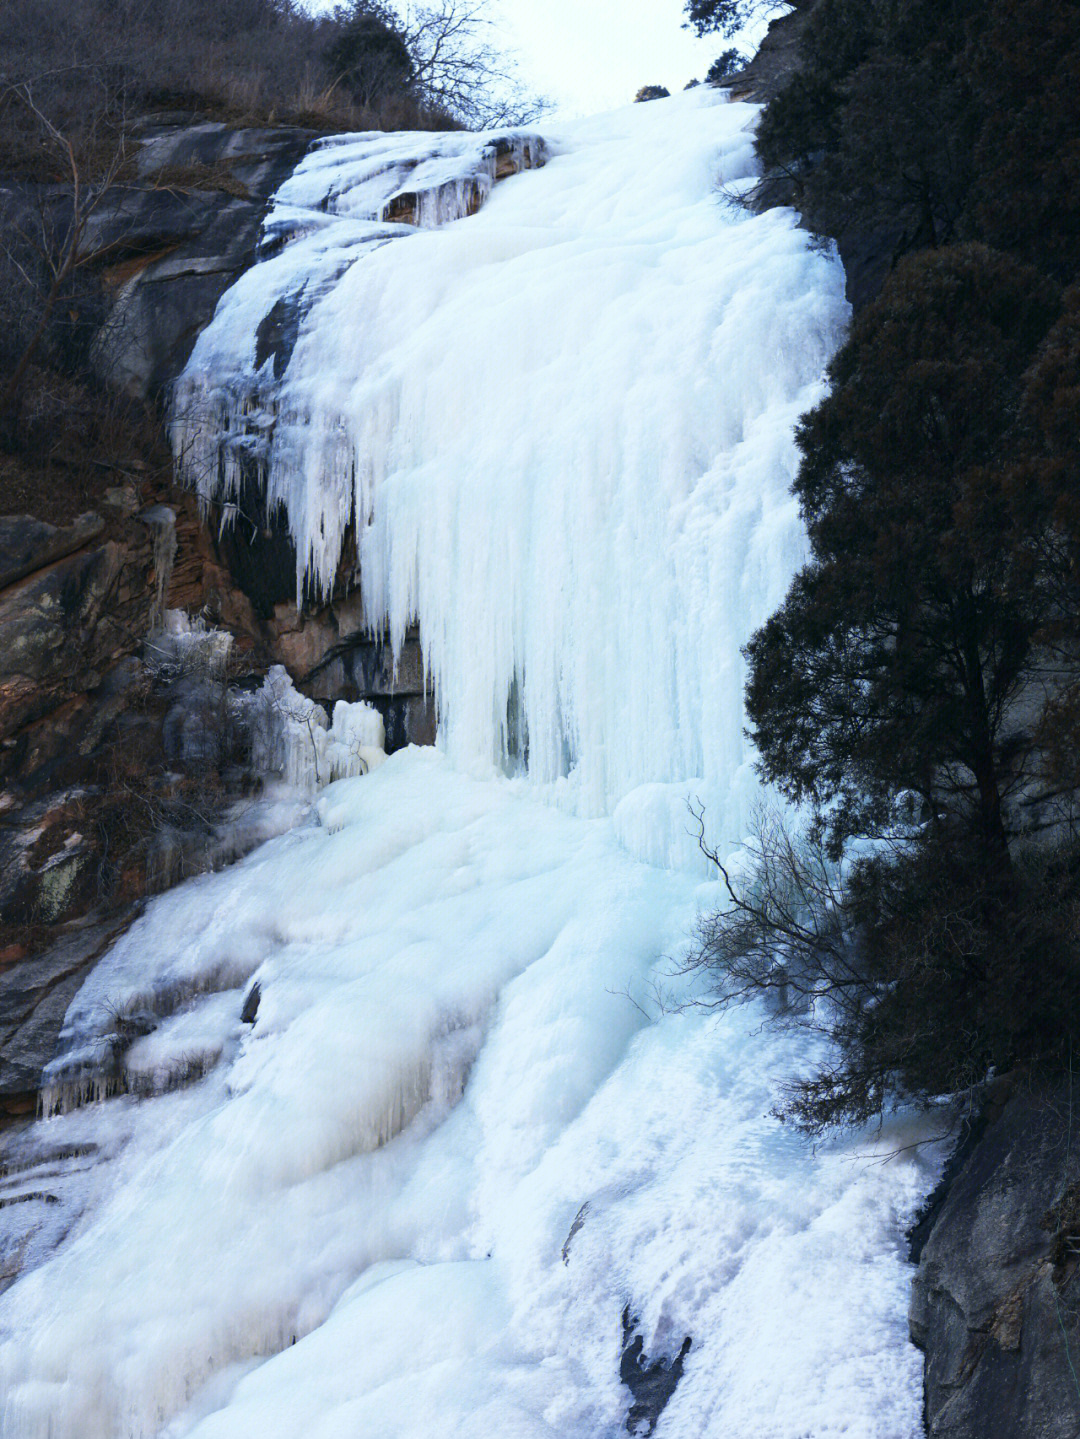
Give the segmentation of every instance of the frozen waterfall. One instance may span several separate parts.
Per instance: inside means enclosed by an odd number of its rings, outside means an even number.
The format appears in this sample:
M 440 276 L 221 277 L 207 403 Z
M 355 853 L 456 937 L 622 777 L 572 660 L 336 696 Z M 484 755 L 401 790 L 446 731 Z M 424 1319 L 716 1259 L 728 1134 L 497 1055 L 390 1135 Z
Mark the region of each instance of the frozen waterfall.
M 821 375 L 846 319 L 840 265 L 812 249 L 790 210 L 752 216 L 731 203 L 755 173 L 751 107 L 727 104 L 705 87 L 668 105 L 644 104 L 535 139 L 366 135 L 317 148 L 280 192 L 267 228 L 270 257 L 243 276 L 200 339 L 177 393 L 173 441 L 183 469 L 206 501 L 230 501 L 248 464 L 260 472 L 270 503 L 284 504 L 299 556 L 298 588 L 328 589 L 355 519 L 365 613 L 398 644 L 416 619 L 450 757 L 475 774 L 507 766 L 526 748 L 534 782 L 570 781 L 579 810 L 601 814 L 641 784 L 718 781 L 709 794 L 719 831 L 737 838 L 744 818 L 732 796 L 744 797 L 740 646 L 781 597 L 802 550 L 793 498 L 793 420 L 818 397 Z M 402 185 L 450 190 L 501 143 L 544 167 L 510 176 L 469 221 L 421 230 L 384 222 Z M 257 338 L 270 315 L 290 315 L 291 351 L 266 353 Z
M 705 89 L 532 135 L 349 135 L 319 144 L 280 191 L 267 219 L 261 259 L 225 296 L 178 386 L 172 429 L 179 467 L 223 523 L 250 482 L 286 510 L 299 555 L 298 591 L 326 592 L 342 573 L 358 574 L 366 614 L 398 644 L 416 621 L 440 714 L 440 746 L 368 764 L 380 741 L 369 716 L 336 716 L 315 759 L 364 770 L 324 788 L 311 819 L 236 864 L 160 896 L 102 960 L 68 1011 L 65 1040 L 77 1077 L 80 1046 L 108 1043 L 140 1088 L 34 1125 L 5 1156 L 0 1203 L 24 1225 L 1 1260 L 26 1271 L 0 1297 L 0 1436 L 11 1439 L 619 1439 L 631 1409 L 618 1367 L 625 1312 L 653 1362 L 690 1350 L 655 1439 L 915 1439 L 921 1432 L 920 1359 L 907 1340 L 904 1233 L 938 1163 L 914 1117 L 810 1149 L 769 1115 L 780 1082 L 817 1058 L 806 1039 L 765 1030 L 753 1005 L 712 1016 L 677 969 L 699 915 L 723 898 L 686 831 L 685 798 L 701 796 L 714 843 L 737 843 L 755 790 L 741 716 L 741 644 L 782 596 L 804 544 L 789 488 L 795 418 L 814 401 L 846 318 L 841 270 L 780 210 L 755 216 L 732 201 L 754 176 L 753 110 Z

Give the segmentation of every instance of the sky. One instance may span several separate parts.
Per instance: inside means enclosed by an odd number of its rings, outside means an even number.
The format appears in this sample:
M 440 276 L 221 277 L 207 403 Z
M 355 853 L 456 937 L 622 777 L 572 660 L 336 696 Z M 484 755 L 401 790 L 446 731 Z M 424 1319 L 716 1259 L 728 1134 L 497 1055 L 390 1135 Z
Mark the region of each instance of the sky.
M 491 16 L 506 24 L 507 46 L 518 51 L 522 73 L 530 87 L 551 98 L 559 107 L 585 114 L 606 110 L 631 101 L 643 85 L 659 83 L 675 93 L 694 78 L 702 80 L 712 61 L 733 42 L 752 55 L 764 23 L 735 42 L 714 34 L 700 41 L 684 25 L 683 0 L 538 0 L 495 0 Z
M 682 89 L 692 78 L 703 79 L 712 61 L 733 42 L 750 55 L 767 26 L 765 21 L 755 23 L 734 42 L 715 34 L 699 41 L 684 26 L 683 0 L 489 0 L 489 14 L 498 29 L 495 38 L 500 48 L 517 53 L 521 77 L 527 88 L 548 98 L 559 110 L 578 115 L 597 113 L 631 102 L 642 85 L 659 84 L 674 92 Z M 312 9 L 330 8 L 332 0 L 309 0 Z M 399 11 L 406 9 L 406 0 L 396 0 Z

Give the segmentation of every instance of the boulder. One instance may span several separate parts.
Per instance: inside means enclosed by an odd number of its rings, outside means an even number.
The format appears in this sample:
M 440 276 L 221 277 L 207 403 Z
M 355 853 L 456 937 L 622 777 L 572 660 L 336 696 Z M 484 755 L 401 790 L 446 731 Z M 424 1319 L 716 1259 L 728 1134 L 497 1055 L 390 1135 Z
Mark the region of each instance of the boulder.
M 802 67 L 801 47 L 810 11 L 814 6 L 814 0 L 802 0 L 791 11 L 771 21 L 766 34 L 753 58 L 742 69 L 722 78 L 717 84 L 719 88 L 727 90 L 732 100 L 766 104 L 790 82 Z
M 104 522 L 100 515 L 89 512 L 76 518 L 70 525 L 59 527 L 45 523 L 27 515 L 0 516 L 0 591 L 51 563 L 82 548 L 103 531 Z

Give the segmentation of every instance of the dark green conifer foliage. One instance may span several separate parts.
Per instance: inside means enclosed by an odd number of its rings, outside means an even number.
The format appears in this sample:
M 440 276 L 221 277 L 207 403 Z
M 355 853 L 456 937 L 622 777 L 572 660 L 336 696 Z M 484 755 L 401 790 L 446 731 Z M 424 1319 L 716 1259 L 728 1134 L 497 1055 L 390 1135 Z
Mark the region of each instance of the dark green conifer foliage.
M 744 21 L 748 7 L 745 0 L 689 0 L 684 9 L 687 16 L 687 28 L 693 28 L 699 37 L 709 33 L 732 34 Z
M 974 151 L 972 182 L 963 221 L 964 232 L 1025 257 L 1067 283 L 1080 273 L 1080 2 L 1068 0 L 996 0 L 985 27 L 976 30 L 963 56 L 964 73 L 981 120 Z
M 406 42 L 397 27 L 397 17 L 391 9 L 377 0 L 360 0 L 352 5 L 339 7 L 335 14 L 335 34 L 326 52 L 326 61 L 335 78 L 358 104 L 375 105 L 387 95 L 407 92 L 414 79 L 414 64 Z
M 715 84 L 726 77 L 738 72 L 746 63 L 745 58 L 737 48 L 730 47 L 722 52 L 711 64 L 706 74 L 706 82 Z
M 897 256 L 918 247 L 974 238 L 1014 252 L 1067 281 L 1080 265 L 1080 4 L 1075 0 L 958 0 L 819 0 L 810 16 L 804 46 L 805 67 L 767 108 L 758 130 L 759 149 L 766 166 L 793 179 L 796 199 L 831 236 L 881 226 L 891 230 Z
M 884 286 L 861 310 L 830 369 L 831 392 L 798 428 L 802 460 L 795 486 L 810 537 L 811 559 L 748 647 L 747 708 L 765 777 L 817 813 L 807 861 L 789 838 L 758 844 L 752 878 L 705 927 L 698 962 L 718 973 L 728 994 L 793 992 L 803 998 L 780 1017 L 825 1032 L 837 1042 L 835 1065 L 792 1088 L 784 1111 L 809 1129 L 873 1116 L 897 1093 L 928 1096 L 966 1088 L 1011 1065 L 1064 1067 L 1080 1040 L 1080 574 L 1080 0 L 818 0 L 807 21 L 803 69 L 768 107 L 759 126 L 760 155 L 818 231 L 884 249 Z M 819 879 L 842 853 L 848 857 L 843 885 Z
M 794 797 L 838 806 L 829 819 L 837 842 L 882 824 L 898 790 L 914 790 L 933 814 L 953 814 L 987 853 L 1005 854 L 1009 834 L 1003 807 L 1020 775 L 1021 740 L 1010 711 L 1029 678 L 1033 642 L 1047 614 L 1051 589 L 1038 572 L 1039 547 L 1046 528 L 1045 498 L 1033 489 L 1018 502 L 1005 458 L 1021 429 L 1022 379 L 1059 307 L 1056 287 L 1029 267 L 975 245 L 922 253 L 899 266 L 877 302 L 861 315 L 831 368 L 832 393 L 802 421 L 798 434 L 803 460 L 795 485 L 810 535 L 813 559 L 797 578 L 783 606 L 747 648 L 752 672 L 746 701 L 766 776 Z

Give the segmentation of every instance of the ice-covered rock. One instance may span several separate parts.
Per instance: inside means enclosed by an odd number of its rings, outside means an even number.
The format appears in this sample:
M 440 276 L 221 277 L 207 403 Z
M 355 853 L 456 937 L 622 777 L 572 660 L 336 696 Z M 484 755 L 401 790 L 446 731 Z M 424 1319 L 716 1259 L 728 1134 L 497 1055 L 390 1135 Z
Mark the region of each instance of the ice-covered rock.
M 239 692 L 232 698 L 236 711 L 251 733 L 252 765 L 258 772 L 279 775 L 293 788 L 311 795 L 320 787 L 340 778 L 366 774 L 386 761 L 384 721 L 374 707 L 364 702 L 336 701 L 331 719 L 322 706 L 296 690 L 284 666 L 276 665 L 270 669 L 260 689 L 252 694 Z
M 721 204 L 715 189 L 753 180 L 753 112 L 704 88 L 548 132 L 545 167 L 507 178 L 477 213 L 452 173 L 428 175 L 458 217 L 431 229 L 390 222 L 382 208 L 428 164 L 456 163 L 493 137 L 346 136 L 313 151 L 275 198 L 260 262 L 225 296 L 176 393 L 177 455 L 200 494 L 227 506 L 256 477 L 297 541 L 299 590 L 329 591 L 355 532 L 365 620 L 399 652 L 414 621 L 442 717 L 441 750 L 402 749 L 377 768 L 378 717 L 353 705 L 328 715 L 276 673 L 247 700 L 269 763 L 305 785 L 356 769 L 320 790 L 311 822 L 155 902 L 99 965 L 67 1013 L 65 1041 L 73 1061 L 126 1024 L 123 1061 L 147 1093 L 50 1120 L 55 1141 L 101 1127 L 121 1149 L 67 1241 L 0 1299 L 0 1402 L 5 1439 L 335 1439 L 364 1432 L 385 1439 L 618 1439 L 638 1402 L 619 1379 L 624 1314 L 639 1337 L 643 1373 L 668 1362 L 657 1439 L 915 1439 L 921 1430 L 919 1357 L 906 1341 L 907 1266 L 901 1235 L 936 1171 L 923 1127 L 907 1117 L 811 1150 L 770 1114 L 781 1081 L 828 1058 L 810 1038 L 770 1031 L 751 1005 L 714 1017 L 681 965 L 701 910 L 718 905 L 685 806 L 704 802 L 709 842 L 724 853 L 739 840 L 756 791 L 741 709 L 741 644 L 781 596 L 804 551 L 791 482 L 794 420 L 821 392 L 823 368 L 846 322 L 842 274 L 784 212 L 756 216 Z M 162 1093 L 184 1063 L 207 1069 L 200 1083 Z

